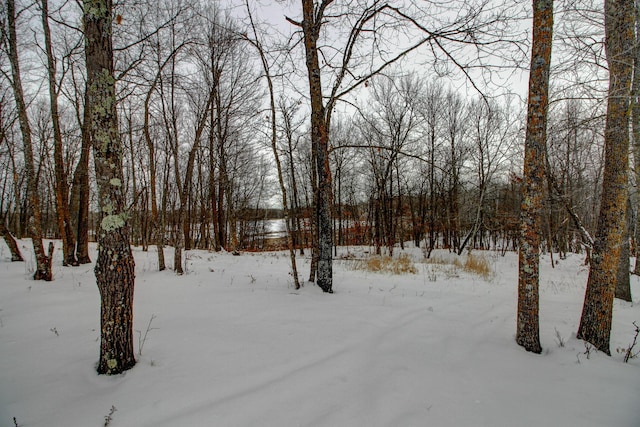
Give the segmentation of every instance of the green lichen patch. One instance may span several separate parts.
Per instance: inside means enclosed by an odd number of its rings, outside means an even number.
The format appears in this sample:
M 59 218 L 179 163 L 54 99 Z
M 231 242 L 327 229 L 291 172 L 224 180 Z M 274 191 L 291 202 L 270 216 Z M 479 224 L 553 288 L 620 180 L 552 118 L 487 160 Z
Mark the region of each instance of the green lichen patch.
M 122 215 L 107 215 L 102 219 L 101 224 L 101 228 L 106 231 L 112 231 L 120 228 L 125 225 L 125 221 Z

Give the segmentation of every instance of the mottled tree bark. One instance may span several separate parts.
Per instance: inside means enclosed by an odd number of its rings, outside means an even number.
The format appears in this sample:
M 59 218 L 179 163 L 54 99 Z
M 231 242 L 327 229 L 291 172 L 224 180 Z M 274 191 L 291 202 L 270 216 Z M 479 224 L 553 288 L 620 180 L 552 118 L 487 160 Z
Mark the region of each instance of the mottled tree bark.
M 605 160 L 601 204 L 594 247 L 591 257 L 591 265 L 581 319 L 577 337 L 593 344 L 597 349 L 610 355 L 610 337 L 615 286 L 622 241 L 625 231 L 625 212 L 628 195 L 629 102 L 633 65 L 633 56 L 628 54 L 633 50 L 634 36 L 634 0 L 605 0 L 605 46 L 610 75 L 605 133 Z
M 16 13 L 14 0 L 7 0 L 6 5 L 8 30 L 9 54 L 9 59 L 11 66 L 12 82 L 11 82 L 17 109 L 24 150 L 25 169 L 27 176 L 27 188 L 29 204 L 31 215 L 28 228 L 34 249 L 36 261 L 36 270 L 34 274 L 34 280 L 52 281 L 51 261 L 45 252 L 42 237 L 40 201 L 38 192 L 31 135 L 31 128 L 29 122 L 21 79 L 20 69 L 17 48 L 16 23 Z
M 625 226 L 621 244 L 620 259 L 616 278 L 615 293 L 615 297 L 630 302 L 632 301 L 630 282 L 630 233 L 631 203 L 628 198 L 625 211 Z
M 99 374 L 118 374 L 131 368 L 136 364 L 133 342 L 133 305 L 135 266 L 129 240 L 129 231 L 123 186 L 122 156 L 123 151 L 118 130 L 113 59 L 112 32 L 112 14 L 113 6 L 111 0 L 84 0 L 84 10 L 85 51 L 87 68 L 88 102 L 90 109 L 90 131 L 92 139 L 100 216 L 100 224 L 98 228 L 98 255 L 95 268 L 96 278 L 101 297 L 101 333 L 100 356 L 97 369 Z
M 539 250 L 542 225 L 542 213 L 544 200 L 546 137 L 550 65 L 551 56 L 553 29 L 553 0 L 533 0 L 533 38 L 529 87 L 527 126 L 525 145 L 523 191 L 520 219 L 520 229 L 517 328 L 516 341 L 528 351 L 536 353 L 541 353 L 539 333 Z
M 323 16 L 322 12 L 333 0 L 323 0 L 316 11 L 313 0 L 302 0 L 303 18 L 302 24 L 306 57 L 306 64 L 310 89 L 311 109 L 311 131 L 312 149 L 315 155 L 317 180 L 317 193 L 316 208 L 318 249 L 317 270 L 317 284 L 324 292 L 332 293 L 332 252 L 333 241 L 331 216 L 332 194 L 331 174 L 328 151 L 329 145 L 329 138 L 323 98 L 317 42 L 322 23 Z
M 635 40 L 633 52 L 633 65 L 634 69 L 632 82 L 631 111 L 631 118 L 634 166 L 636 189 L 640 188 L 640 0 L 635 0 Z M 640 275 L 640 194 L 636 194 L 635 200 L 636 202 L 636 216 L 634 241 L 635 239 L 634 252 L 636 259 L 634 269 L 634 274 Z

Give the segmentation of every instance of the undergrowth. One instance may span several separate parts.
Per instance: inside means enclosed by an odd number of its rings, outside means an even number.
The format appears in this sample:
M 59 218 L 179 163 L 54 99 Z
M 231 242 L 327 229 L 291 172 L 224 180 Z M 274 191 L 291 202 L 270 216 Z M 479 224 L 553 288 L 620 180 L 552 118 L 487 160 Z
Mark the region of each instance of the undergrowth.
M 361 270 L 375 272 L 397 274 L 417 274 L 417 269 L 409 256 L 403 253 L 397 257 L 383 256 L 370 256 L 364 259 L 357 261 L 354 265 L 354 270 Z
M 456 270 L 462 270 L 466 272 L 475 274 L 487 280 L 491 278 L 494 273 L 489 262 L 484 256 L 477 256 L 473 254 L 468 254 L 463 260 L 461 257 L 449 258 L 447 259 L 441 256 L 434 256 L 426 260 L 425 263 L 431 265 L 443 266 L 448 277 L 457 276 Z

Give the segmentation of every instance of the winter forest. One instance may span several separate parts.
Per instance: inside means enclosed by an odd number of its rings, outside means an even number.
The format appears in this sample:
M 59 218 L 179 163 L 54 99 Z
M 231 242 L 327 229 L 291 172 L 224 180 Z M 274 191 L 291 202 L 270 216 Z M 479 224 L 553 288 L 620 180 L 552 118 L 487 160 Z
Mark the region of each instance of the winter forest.
M 158 0 L 0 0 L 0 28 L 0 300 L 0 425 L 258 425 L 379 426 L 404 425 L 639 425 L 639 325 L 640 257 L 640 1 L 634 0 Z

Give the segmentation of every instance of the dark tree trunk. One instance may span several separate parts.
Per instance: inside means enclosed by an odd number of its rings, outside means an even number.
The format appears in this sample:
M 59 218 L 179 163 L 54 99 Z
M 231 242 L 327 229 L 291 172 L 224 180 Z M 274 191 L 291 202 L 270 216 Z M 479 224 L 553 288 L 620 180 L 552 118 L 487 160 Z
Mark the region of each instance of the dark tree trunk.
M 0 235 L 2 235 L 6 243 L 9 248 L 11 255 L 11 262 L 18 261 L 24 261 L 16 241 L 12 234 L 10 233 L 5 224 L 5 220 L 3 217 L 0 221 Z
M 633 50 L 634 36 L 634 0 L 605 0 L 605 47 L 610 76 L 605 133 L 605 160 L 601 204 L 594 247 L 591 257 L 591 265 L 581 319 L 577 337 L 593 344 L 597 349 L 611 355 L 609 347 L 615 286 L 621 247 L 625 226 L 625 211 L 628 195 L 629 103 L 633 56 L 628 54 Z
M 311 110 L 311 131 L 312 149 L 315 153 L 317 180 L 317 199 L 316 208 L 318 248 L 317 275 L 317 284 L 324 292 L 333 293 L 332 282 L 332 250 L 333 242 L 331 214 L 332 194 L 331 174 L 328 151 L 329 138 L 322 93 L 321 76 L 317 43 L 322 22 L 322 13 L 315 14 L 314 0 L 302 0 L 304 41 L 306 56 L 306 63 L 310 88 Z M 329 3 L 325 0 L 323 6 Z
M 85 87 L 85 100 L 83 108 L 81 154 L 73 176 L 73 185 L 71 194 L 70 209 L 72 224 L 72 228 L 76 233 L 76 256 L 79 264 L 87 264 L 92 262 L 89 256 L 89 240 L 88 236 L 89 228 L 89 162 L 91 146 L 91 137 L 89 129 L 90 118 L 89 113 L 89 106 L 87 98 L 89 89 Z
M 523 198 L 521 206 L 520 225 L 518 300 L 516 341 L 528 351 L 536 353 L 541 353 L 539 333 L 539 255 L 542 226 L 542 214 L 544 197 L 546 137 L 549 81 L 549 76 L 553 29 L 553 0 L 533 0 L 533 39 L 529 85 L 527 128 L 525 143 Z
M 31 215 L 28 228 L 33 244 L 36 260 L 36 270 L 34 274 L 34 280 L 52 281 L 51 261 L 45 252 L 42 238 L 41 209 L 37 186 L 38 186 L 34 163 L 33 148 L 31 132 L 22 86 L 17 47 L 16 24 L 16 14 L 14 0 L 7 0 L 6 4 L 9 48 L 9 58 L 11 66 L 12 80 L 12 86 L 17 109 L 24 150 L 25 167 L 27 176 L 27 188 L 29 204 Z
M 75 248 L 76 244 L 70 217 L 69 204 L 69 195 L 67 181 L 67 175 L 64 169 L 63 150 L 63 145 L 58 108 L 58 96 L 56 78 L 56 68 L 55 59 L 53 53 L 49 24 L 48 9 L 48 0 L 41 0 L 42 23 L 44 31 L 45 47 L 47 59 L 48 77 L 51 115 L 54 140 L 54 156 L 55 186 L 56 206 L 58 223 L 63 247 L 63 265 L 68 265 L 77 266 L 78 262 L 75 255 Z
M 100 215 L 100 223 L 97 234 L 98 250 L 95 273 L 101 297 L 101 335 L 100 356 L 97 369 L 99 374 L 118 374 L 129 369 L 135 365 L 133 338 L 133 307 L 135 264 L 129 241 L 129 231 L 123 186 L 122 156 L 123 152 L 118 130 L 113 59 L 112 35 L 112 14 L 113 6 L 111 0 L 84 0 L 85 49 L 87 69 L 88 101 L 90 108 L 90 130 L 92 138 Z

